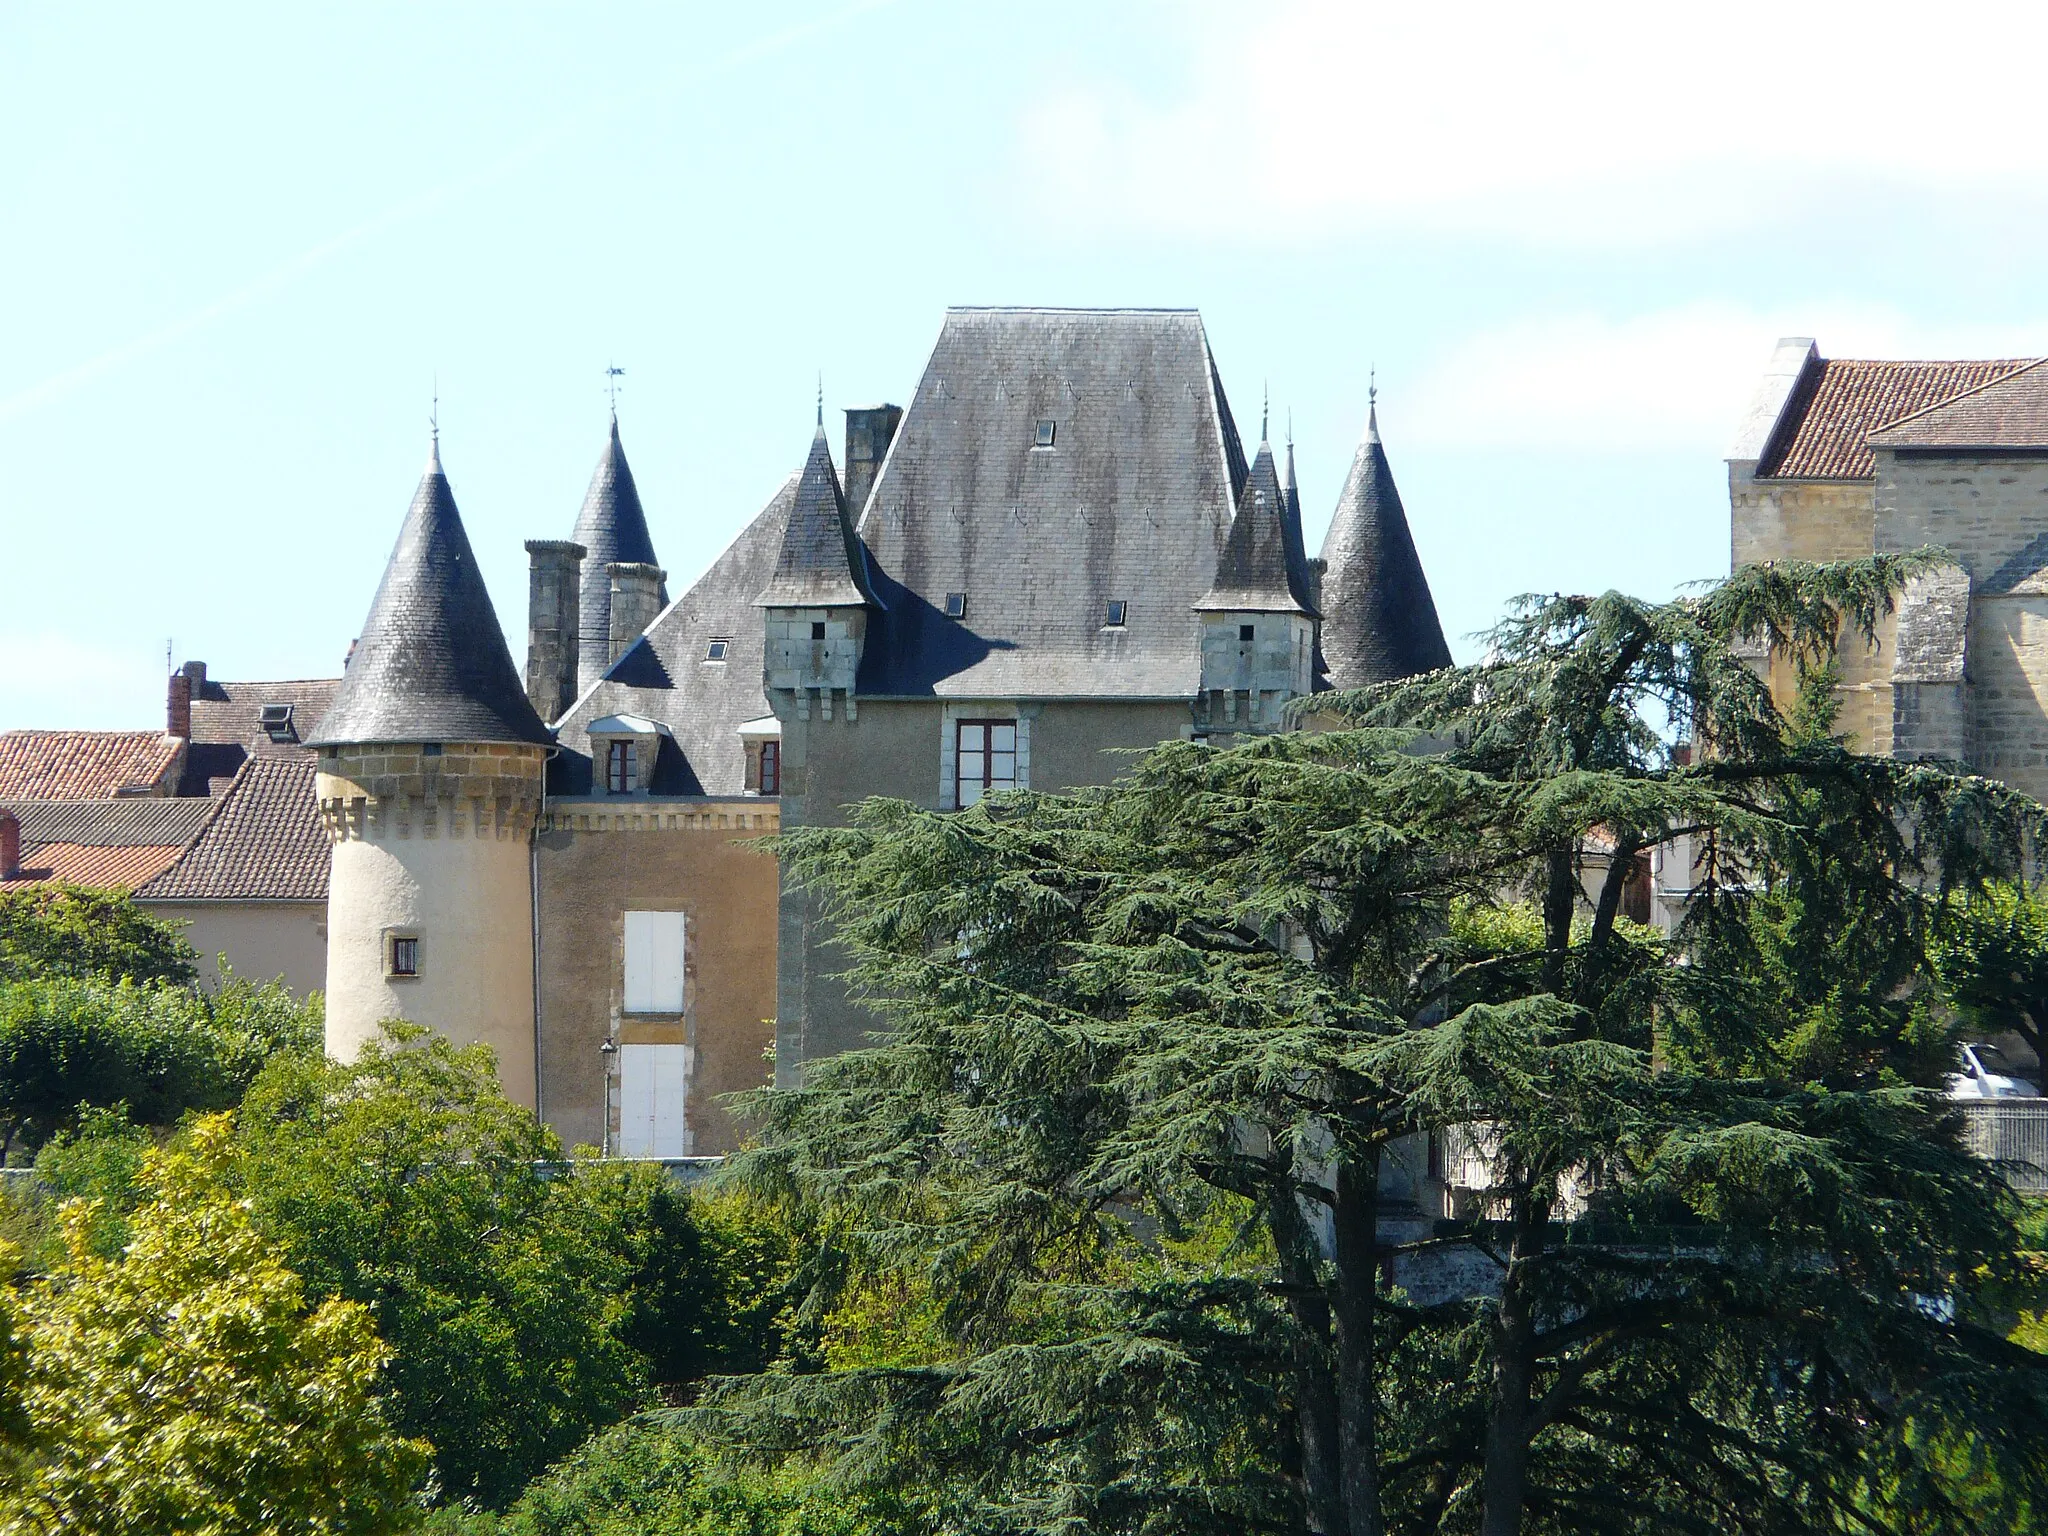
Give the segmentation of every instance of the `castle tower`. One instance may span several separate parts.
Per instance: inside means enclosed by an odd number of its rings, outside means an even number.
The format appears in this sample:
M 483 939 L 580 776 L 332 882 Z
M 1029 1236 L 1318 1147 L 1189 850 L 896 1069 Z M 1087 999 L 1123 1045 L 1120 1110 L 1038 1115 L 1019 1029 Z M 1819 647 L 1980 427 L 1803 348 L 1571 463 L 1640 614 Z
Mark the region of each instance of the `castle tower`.
M 765 611 L 764 690 L 784 723 L 809 721 L 815 704 L 823 721 L 833 719 L 835 694 L 841 696 L 846 720 L 857 719 L 855 688 L 873 598 L 866 577 L 866 556 L 851 523 L 822 422 L 822 411 L 798 485 L 774 572 L 753 605 Z M 788 767 L 798 767 L 797 742 L 785 735 Z
M 308 742 L 320 750 L 316 795 L 332 849 L 325 1046 L 336 1059 L 352 1059 L 385 1018 L 403 1017 L 463 1043 L 482 1041 L 495 1049 L 506 1093 L 531 1108 L 536 1102 L 534 970 L 531 851 L 550 736 L 522 687 L 440 463 L 436 444 L 331 707 Z
M 608 572 L 613 565 L 657 567 L 658 563 L 636 486 L 622 448 L 616 416 L 590 485 L 571 540 L 585 551 L 580 596 L 579 654 L 575 692 L 579 696 L 601 678 L 617 654 L 612 620 L 613 588 Z M 655 614 L 668 603 L 665 584 L 657 583 Z
M 1332 688 L 1351 689 L 1449 667 L 1451 658 L 1379 434 L 1375 400 L 1323 546 L 1320 591 L 1322 614 L 1321 651 L 1326 682 Z
M 1272 448 L 1263 435 L 1221 555 L 1212 589 L 1195 605 L 1202 627 L 1202 676 L 1198 720 L 1209 731 L 1270 730 L 1283 724 L 1282 708 L 1289 699 L 1313 691 L 1318 616 L 1299 523 L 1277 473 Z

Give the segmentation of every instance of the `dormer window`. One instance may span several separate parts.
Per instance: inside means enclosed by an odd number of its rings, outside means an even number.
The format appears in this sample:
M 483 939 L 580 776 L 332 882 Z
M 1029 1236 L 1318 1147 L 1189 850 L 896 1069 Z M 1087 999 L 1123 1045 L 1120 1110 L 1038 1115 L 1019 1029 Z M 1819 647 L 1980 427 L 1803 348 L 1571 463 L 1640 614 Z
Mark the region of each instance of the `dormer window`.
M 284 744 L 294 743 L 299 739 L 293 723 L 294 706 L 290 703 L 264 705 L 261 710 L 260 724 L 271 743 Z
M 948 592 L 945 598 L 945 615 L 950 619 L 958 620 L 964 619 L 968 596 L 963 592 Z
M 1040 449 L 1052 449 L 1055 445 L 1057 425 L 1054 419 L 1039 419 L 1036 424 L 1034 447 Z
M 614 740 L 607 744 L 605 761 L 607 793 L 619 795 L 633 794 L 636 790 L 638 781 L 638 751 L 634 741 Z
M 1110 599 L 1107 604 L 1105 623 L 1106 627 L 1125 627 L 1127 619 L 1128 603 L 1126 599 Z
M 713 638 L 709 642 L 705 659 L 708 662 L 723 662 L 727 660 L 732 642 L 730 638 Z

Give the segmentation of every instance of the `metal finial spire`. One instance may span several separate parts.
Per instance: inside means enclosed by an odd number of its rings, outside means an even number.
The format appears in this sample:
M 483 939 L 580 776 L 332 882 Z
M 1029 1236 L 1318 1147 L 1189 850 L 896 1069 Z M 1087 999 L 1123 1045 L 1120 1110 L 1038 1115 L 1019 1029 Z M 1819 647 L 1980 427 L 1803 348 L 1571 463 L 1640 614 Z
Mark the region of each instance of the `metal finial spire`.
M 818 375 L 816 423 L 817 427 L 822 430 L 823 422 L 823 397 L 822 370 Z
M 1369 368 L 1369 409 L 1376 407 L 1376 367 Z
M 620 380 L 626 371 L 612 363 L 605 371 L 607 381 L 606 386 L 610 404 L 612 423 L 617 424 L 617 398 Z
M 1290 405 L 1287 412 L 1286 445 L 1291 452 L 1293 447 L 1292 412 Z
M 434 379 L 430 410 L 430 454 L 427 469 L 428 474 L 442 474 L 439 454 L 438 401 L 438 375 L 436 372 Z
M 1262 402 L 1261 443 L 1267 442 L 1269 436 L 1268 429 L 1270 409 L 1270 392 L 1269 381 L 1262 381 Z

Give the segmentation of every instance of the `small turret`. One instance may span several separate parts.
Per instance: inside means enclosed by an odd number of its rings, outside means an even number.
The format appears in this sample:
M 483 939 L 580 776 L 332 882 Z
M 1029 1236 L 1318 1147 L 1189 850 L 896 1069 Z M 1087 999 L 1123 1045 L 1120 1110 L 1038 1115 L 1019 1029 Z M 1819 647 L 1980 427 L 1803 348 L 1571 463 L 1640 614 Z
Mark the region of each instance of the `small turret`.
M 1210 590 L 1195 606 L 1202 623 L 1202 700 L 1197 713 L 1208 730 L 1278 728 L 1286 700 L 1312 691 L 1317 615 L 1310 572 L 1304 555 L 1299 524 L 1277 475 L 1271 445 L 1262 436 Z
M 586 551 L 581 596 L 577 692 L 585 692 L 606 672 L 613 659 L 612 588 L 607 572 L 613 564 L 658 566 L 642 505 L 621 444 L 617 420 L 614 414 L 605 447 L 589 487 L 571 539 Z M 656 613 L 668 603 L 664 585 L 657 591 Z
M 1350 689 L 1419 674 L 1451 665 L 1449 651 L 1380 438 L 1375 398 L 1323 548 L 1321 649 L 1328 687 Z
M 551 737 L 521 684 L 441 466 L 436 444 L 333 703 L 308 741 L 320 751 L 315 793 L 331 848 L 326 1033 L 329 1054 L 350 1060 L 392 1016 L 419 1022 L 462 1043 L 481 1041 L 495 1049 L 506 1093 L 530 1107 L 536 1101 L 532 927 L 528 858 Z
M 754 605 L 765 610 L 764 687 L 781 715 L 786 705 L 797 720 L 808 720 L 814 698 L 824 719 L 832 719 L 834 693 L 843 695 L 847 720 L 858 718 L 854 692 L 870 611 L 877 606 L 867 576 L 865 551 L 854 532 L 822 424 L 823 409 L 797 488 L 774 573 Z

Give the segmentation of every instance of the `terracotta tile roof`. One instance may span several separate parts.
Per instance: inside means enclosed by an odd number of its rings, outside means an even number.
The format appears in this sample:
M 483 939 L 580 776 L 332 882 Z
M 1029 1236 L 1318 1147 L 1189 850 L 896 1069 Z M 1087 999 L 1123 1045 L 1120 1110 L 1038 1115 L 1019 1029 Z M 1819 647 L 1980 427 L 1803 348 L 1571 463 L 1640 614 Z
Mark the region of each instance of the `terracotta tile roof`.
M 1757 470 L 1759 477 L 1818 479 L 1870 479 L 1875 466 L 1867 442 L 1872 432 L 2030 365 L 2029 359 L 1938 361 L 1825 359 L 1801 381 Z
M 174 863 L 183 851 L 182 845 L 111 846 L 52 842 L 23 847 L 21 867 L 15 878 L 0 880 L 0 890 L 55 882 L 92 887 L 132 889 L 151 880 Z
M 315 791 L 316 758 L 303 755 L 251 757 L 244 764 L 211 821 L 178 859 L 136 893 L 143 900 L 327 900 L 330 846 L 319 821 Z
M 1895 423 L 1873 434 L 1873 445 L 1889 448 L 1988 449 L 2038 450 L 2048 446 L 2048 368 L 2036 362 Z
M 135 785 L 149 785 L 152 792 L 168 792 L 174 786 L 166 782 L 178 764 L 185 742 L 156 731 L 122 732 L 48 730 L 19 730 L 0 733 L 0 799 L 105 799 Z

